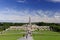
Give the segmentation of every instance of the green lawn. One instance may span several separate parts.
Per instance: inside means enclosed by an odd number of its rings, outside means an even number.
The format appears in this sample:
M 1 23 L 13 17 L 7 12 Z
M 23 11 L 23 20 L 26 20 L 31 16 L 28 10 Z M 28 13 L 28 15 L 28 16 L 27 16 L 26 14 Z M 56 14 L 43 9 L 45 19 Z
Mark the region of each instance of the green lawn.
M 34 31 L 39 33 L 33 33 L 33 36 L 34 40 L 60 40 L 60 33 L 56 32 L 48 31 L 38 31 L 40 32 L 36 31 Z
M 0 34 L 0 40 L 16 40 L 20 38 L 20 36 L 21 38 L 24 33 L 22 34 L 19 33 L 23 31 L 15 30 L 11 30 L 13 31 L 7 31 L 4 33 Z

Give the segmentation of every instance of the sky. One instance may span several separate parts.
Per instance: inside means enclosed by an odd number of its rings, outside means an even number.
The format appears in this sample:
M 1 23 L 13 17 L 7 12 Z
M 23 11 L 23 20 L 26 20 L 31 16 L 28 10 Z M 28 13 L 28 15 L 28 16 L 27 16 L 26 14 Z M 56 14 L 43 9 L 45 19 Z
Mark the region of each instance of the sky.
M 43 22 L 56 23 L 60 23 L 60 0 L 0 0 L 0 22 L 28 22 L 29 21 L 29 17 L 31 17 L 31 22 Z

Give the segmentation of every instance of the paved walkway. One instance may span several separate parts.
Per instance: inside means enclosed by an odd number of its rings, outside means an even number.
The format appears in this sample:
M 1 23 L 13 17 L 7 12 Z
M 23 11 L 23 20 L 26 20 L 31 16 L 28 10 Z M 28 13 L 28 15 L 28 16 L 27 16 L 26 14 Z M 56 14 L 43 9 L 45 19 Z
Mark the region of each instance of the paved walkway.
M 20 40 L 33 40 L 32 36 L 28 35 L 26 39 L 26 36 L 22 38 L 17 39 Z

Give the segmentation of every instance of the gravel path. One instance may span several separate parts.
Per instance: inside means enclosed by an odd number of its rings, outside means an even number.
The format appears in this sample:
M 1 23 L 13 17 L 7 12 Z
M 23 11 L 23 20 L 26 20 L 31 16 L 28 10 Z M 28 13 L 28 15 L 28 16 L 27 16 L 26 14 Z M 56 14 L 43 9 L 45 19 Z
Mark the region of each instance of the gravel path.
M 31 37 L 28 33 L 27 39 L 26 36 L 18 39 L 19 40 L 33 40 L 32 35 Z

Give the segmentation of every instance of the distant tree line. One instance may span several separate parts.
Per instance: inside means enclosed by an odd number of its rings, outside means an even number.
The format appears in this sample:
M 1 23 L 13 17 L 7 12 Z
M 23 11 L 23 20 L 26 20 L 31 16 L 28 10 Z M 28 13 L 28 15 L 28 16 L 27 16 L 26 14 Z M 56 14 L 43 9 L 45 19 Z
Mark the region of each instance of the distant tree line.
M 60 24 L 59 23 L 44 23 L 44 22 L 38 22 L 38 23 L 35 23 L 36 25 L 38 25 L 38 26 L 50 26 L 50 30 L 52 30 L 52 31 L 57 31 L 57 32 L 60 32 Z M 34 23 L 33 24 L 34 24 Z
M 0 31 L 4 30 L 10 27 L 11 26 L 21 26 L 25 24 L 28 24 L 26 23 L 11 23 L 3 22 L 5 23 L 0 23 Z
M 50 30 L 60 32 L 60 24 L 58 23 L 50 23 L 38 22 L 34 22 L 31 24 L 35 24 L 39 26 L 50 26 Z M 10 27 L 11 26 L 21 26 L 25 24 L 29 24 L 27 23 L 11 23 L 3 22 L 5 23 L 0 23 L 0 31 L 4 30 Z

